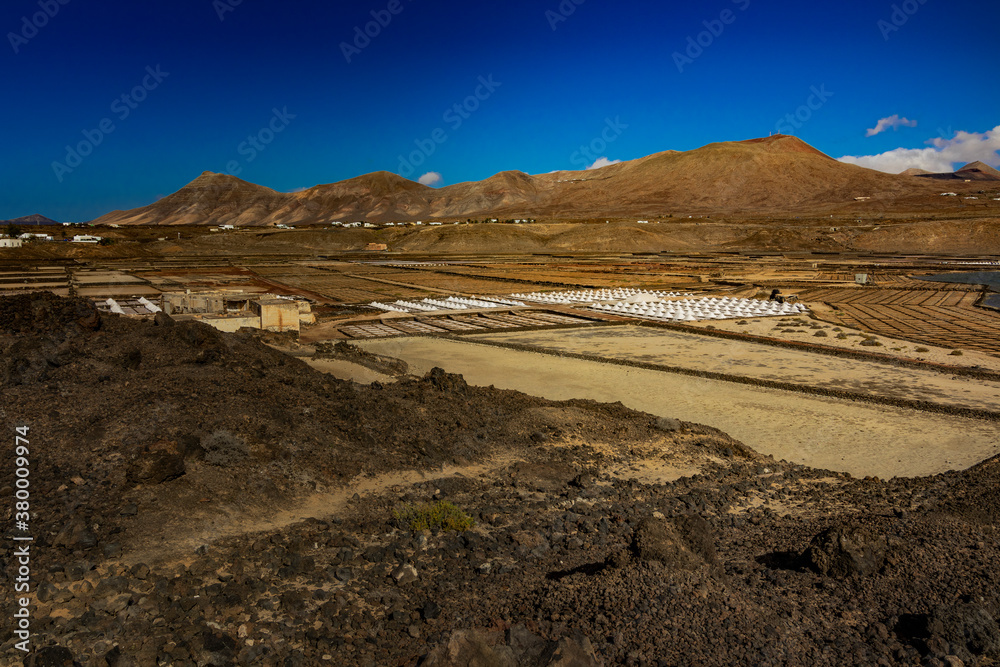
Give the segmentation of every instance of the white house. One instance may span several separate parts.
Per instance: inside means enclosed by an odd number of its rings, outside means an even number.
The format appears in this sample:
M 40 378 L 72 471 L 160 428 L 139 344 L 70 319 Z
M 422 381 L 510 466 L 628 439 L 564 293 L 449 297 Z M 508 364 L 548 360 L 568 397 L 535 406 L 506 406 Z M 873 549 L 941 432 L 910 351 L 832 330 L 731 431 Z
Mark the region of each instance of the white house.
M 90 235 L 76 235 L 72 238 L 72 242 L 77 243 L 99 243 L 102 239 L 102 237 Z
M 23 242 L 21 239 L 5 238 L 0 238 L 0 248 L 15 248 L 23 246 Z

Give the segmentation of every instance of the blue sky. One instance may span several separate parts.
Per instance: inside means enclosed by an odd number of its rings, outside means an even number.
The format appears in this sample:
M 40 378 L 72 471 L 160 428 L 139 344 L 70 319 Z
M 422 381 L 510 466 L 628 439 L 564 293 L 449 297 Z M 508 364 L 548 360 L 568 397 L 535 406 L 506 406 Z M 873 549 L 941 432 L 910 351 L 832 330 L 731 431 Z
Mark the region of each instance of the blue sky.
M 688 150 L 709 143 L 791 132 L 834 157 L 857 156 L 864 165 L 898 171 L 900 163 L 931 166 L 979 159 L 1000 165 L 1000 86 L 996 85 L 1000 4 L 992 0 L 818 3 L 751 0 L 669 3 L 594 0 L 471 2 L 404 0 L 266 2 L 262 0 L 165 0 L 90 2 L 79 0 L 7 0 L 0 11 L 0 78 L 3 82 L 0 219 L 36 213 L 67 221 L 84 221 L 113 210 L 142 206 L 178 189 L 204 171 L 226 172 L 284 192 L 380 170 L 392 171 L 437 185 L 478 180 L 509 168 L 538 173 L 631 159 L 667 149 Z

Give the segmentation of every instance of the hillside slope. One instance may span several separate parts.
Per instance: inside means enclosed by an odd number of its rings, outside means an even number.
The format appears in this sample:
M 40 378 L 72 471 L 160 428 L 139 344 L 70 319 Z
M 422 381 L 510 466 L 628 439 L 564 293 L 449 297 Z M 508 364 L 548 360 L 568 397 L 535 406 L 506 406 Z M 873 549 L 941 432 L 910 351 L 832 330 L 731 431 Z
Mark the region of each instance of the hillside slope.
M 240 225 L 315 224 L 339 220 L 400 221 L 467 218 L 649 216 L 672 214 L 762 214 L 821 213 L 851 204 L 857 196 L 869 197 L 886 209 L 942 205 L 931 198 L 938 186 L 926 180 L 888 174 L 838 162 L 793 136 L 779 135 L 746 141 L 715 143 L 687 152 L 668 151 L 590 171 L 563 171 L 533 176 L 519 171 L 502 172 L 482 181 L 461 183 L 434 189 L 386 172 L 377 172 L 295 193 L 282 193 L 229 176 L 205 172 L 181 190 L 146 207 L 109 213 L 94 222 L 124 224 L 235 224 Z

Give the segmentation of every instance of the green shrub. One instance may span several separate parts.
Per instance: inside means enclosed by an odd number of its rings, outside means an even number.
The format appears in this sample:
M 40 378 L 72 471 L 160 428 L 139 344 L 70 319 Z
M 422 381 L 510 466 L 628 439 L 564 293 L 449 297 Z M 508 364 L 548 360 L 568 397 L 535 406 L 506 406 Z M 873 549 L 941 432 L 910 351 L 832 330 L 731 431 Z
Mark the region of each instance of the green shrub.
M 962 356 L 963 352 L 960 350 L 954 350 L 949 354 L 952 356 Z
M 918 347 L 914 350 L 918 353 L 925 353 L 930 351 L 929 348 L 923 347 Z
M 473 527 L 475 523 L 470 516 L 450 502 L 441 500 L 435 503 L 428 503 L 417 505 L 408 505 L 394 512 L 395 518 L 400 528 L 413 531 L 428 530 L 436 528 L 442 530 L 463 532 Z

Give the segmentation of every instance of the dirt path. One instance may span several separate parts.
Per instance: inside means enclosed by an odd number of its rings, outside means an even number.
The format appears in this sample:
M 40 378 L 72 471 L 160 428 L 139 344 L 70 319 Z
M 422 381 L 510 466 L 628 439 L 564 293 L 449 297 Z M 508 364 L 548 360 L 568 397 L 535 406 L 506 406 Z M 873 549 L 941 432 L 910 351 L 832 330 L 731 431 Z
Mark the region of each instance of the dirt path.
M 252 510 L 221 507 L 185 524 L 200 526 L 188 532 L 172 527 L 151 527 L 150 533 L 158 533 L 157 539 L 142 540 L 143 544 L 156 544 L 156 547 L 126 553 L 121 560 L 129 566 L 139 563 L 150 565 L 191 564 L 197 549 L 224 539 L 247 535 L 263 534 L 282 529 L 308 519 L 328 519 L 344 512 L 355 493 L 361 497 L 398 490 L 416 483 L 459 477 L 496 477 L 497 472 L 516 460 L 511 454 L 502 454 L 487 462 L 460 466 L 445 466 L 439 470 L 427 471 L 405 470 L 354 479 L 344 487 L 310 494 L 293 501 L 290 507 L 269 512 L 262 508 Z M 668 462 L 655 453 L 647 458 L 640 457 L 612 465 L 603 471 L 615 478 L 631 479 L 645 483 L 664 483 L 695 474 L 713 459 L 707 456 L 701 461 L 686 459 Z
M 463 375 L 472 384 L 512 389 L 556 400 L 583 398 L 609 402 L 621 401 L 626 407 L 717 427 L 764 454 L 815 467 L 847 472 L 856 476 L 922 476 L 970 466 L 1000 452 L 1000 438 L 995 423 L 748 386 L 721 381 L 512 350 L 428 337 L 358 342 L 366 350 L 406 360 L 414 374 L 423 374 L 435 366 Z
M 381 492 L 398 485 L 408 485 L 422 481 L 459 476 L 479 476 L 506 464 L 500 460 L 483 464 L 464 466 L 447 466 L 437 471 L 400 471 L 352 480 L 346 487 L 311 494 L 293 501 L 290 507 L 269 512 L 262 509 L 257 511 L 234 510 L 229 514 L 224 507 L 212 517 L 202 517 L 196 522 L 200 527 L 187 533 L 148 542 L 157 544 L 157 548 L 127 553 L 122 560 L 130 565 L 136 563 L 159 564 L 188 559 L 200 546 L 207 545 L 222 539 L 277 530 L 310 518 L 328 518 L 342 511 L 355 494 L 364 495 Z

